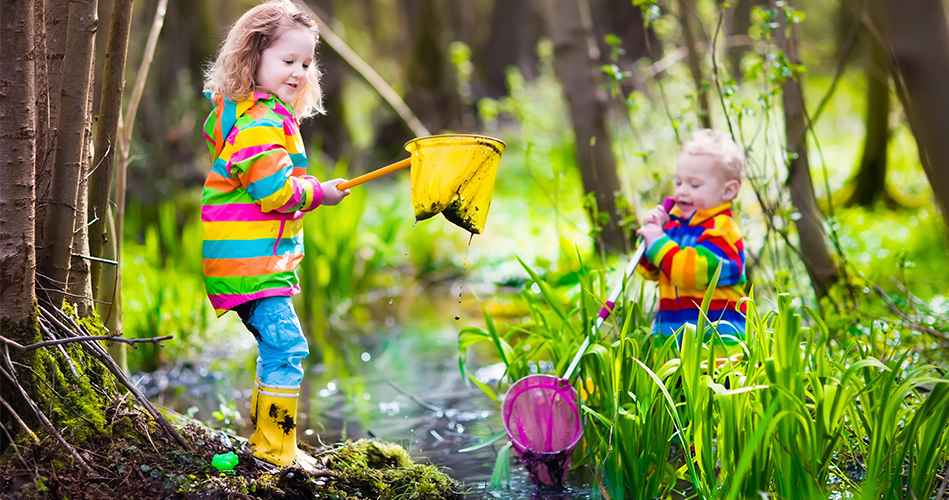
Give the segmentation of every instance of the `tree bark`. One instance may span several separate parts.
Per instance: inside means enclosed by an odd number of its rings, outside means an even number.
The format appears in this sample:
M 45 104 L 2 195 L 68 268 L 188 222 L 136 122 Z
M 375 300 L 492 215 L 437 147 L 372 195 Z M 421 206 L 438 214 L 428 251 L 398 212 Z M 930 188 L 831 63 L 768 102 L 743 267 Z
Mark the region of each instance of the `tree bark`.
M 747 36 L 751 25 L 751 15 L 752 9 L 758 0 L 738 0 L 732 11 L 729 29 L 729 36 Z M 743 54 L 747 51 L 747 47 L 742 45 L 735 45 L 726 49 L 727 55 L 731 68 L 731 74 L 733 79 L 738 82 L 742 81 L 743 75 L 741 65 Z
M 0 330 L 6 332 L 30 321 L 35 301 L 34 275 L 35 271 L 35 206 L 34 177 L 36 128 L 35 121 L 34 27 L 33 0 L 8 0 L 0 3 L 0 32 L 4 33 L 3 49 L 0 53 L 0 148 L 0 244 Z
M 98 118 L 94 157 L 90 176 L 88 217 L 90 222 L 89 229 L 89 245 L 91 256 L 101 257 L 106 234 L 104 221 L 108 212 L 115 157 L 117 130 L 120 117 L 125 80 L 125 68 L 133 5 L 133 0 L 114 0 L 103 73 L 103 81 Z M 91 281 L 93 289 L 93 296 L 96 297 L 101 264 L 93 260 L 91 264 Z
M 528 81 L 533 80 L 538 74 L 535 50 L 538 41 L 543 33 L 543 21 L 528 0 L 496 0 L 492 10 L 490 22 L 491 30 L 487 43 L 480 47 L 475 47 L 476 71 L 482 72 L 481 79 L 483 87 L 481 94 L 495 98 L 507 95 L 507 67 L 516 66 Z
M 92 313 L 92 292 L 89 261 L 83 257 L 89 255 L 88 237 L 87 233 L 88 175 L 92 159 L 91 101 L 91 85 L 87 104 L 86 125 L 83 138 L 84 145 L 80 170 L 80 179 L 78 185 L 73 237 L 73 250 L 70 259 L 70 266 L 66 291 L 70 301 L 74 305 L 79 316 L 85 317 Z
M 68 6 L 66 0 L 44 0 L 44 11 L 48 105 L 48 121 L 49 127 L 46 132 L 47 137 L 44 146 L 41 139 L 37 140 L 36 182 L 36 232 L 35 241 L 41 244 L 44 238 L 43 227 L 46 220 L 46 208 L 48 200 L 52 167 L 55 161 L 60 103 L 60 97 L 67 27 Z M 38 87 L 42 86 L 41 77 L 37 76 Z M 42 92 L 39 87 L 36 92 Z
M 701 61 L 702 55 L 697 46 L 698 36 L 704 32 L 698 19 L 698 15 L 695 4 L 695 0 L 678 0 L 679 17 L 684 41 L 687 51 L 687 61 L 696 89 L 696 111 L 703 128 L 712 128 L 708 95 L 709 91 L 709 86 L 704 77 L 701 67 Z M 709 49 L 714 50 L 714 46 Z
M 616 194 L 620 188 L 608 125 L 608 97 L 601 85 L 602 75 L 599 65 L 599 51 L 592 33 L 589 7 L 585 0 L 544 0 L 541 12 L 554 45 L 554 69 L 566 96 L 575 136 L 577 162 L 580 167 L 583 187 L 585 194 L 593 193 L 597 207 L 591 209 L 593 226 L 603 228 L 598 238 L 598 244 L 617 251 L 627 252 L 629 248 L 627 237 L 620 222 L 625 216 L 617 209 Z
M 801 216 L 795 222 L 800 242 L 802 257 L 816 295 L 818 299 L 826 296 L 831 285 L 838 280 L 837 266 L 826 241 L 822 225 L 823 215 L 817 207 L 809 167 L 806 137 L 807 125 L 804 107 L 803 74 L 787 78 L 782 85 L 782 97 L 785 121 L 787 162 L 789 171 L 787 181 L 792 203 Z M 779 49 L 783 50 L 790 64 L 802 64 L 798 44 L 799 34 L 795 26 L 787 27 L 784 23 L 784 16 L 780 14 L 781 24 L 774 32 L 774 40 Z M 776 8 L 775 1 L 772 0 L 772 8 Z M 786 35 L 786 30 L 790 30 L 790 36 Z
M 56 158 L 52 170 L 50 196 L 47 206 L 43 245 L 38 257 L 37 276 L 44 292 L 38 296 L 57 307 L 61 307 L 67 281 L 72 250 L 77 195 L 82 163 L 85 123 L 87 111 L 94 47 L 94 36 L 98 21 L 96 11 L 96 0 L 77 0 L 69 3 L 66 43 L 66 58 L 71 62 L 63 68 L 63 83 L 61 93 Z
M 945 139 L 945 120 L 949 113 L 949 94 L 944 87 L 949 79 L 949 24 L 946 7 L 942 0 L 875 0 L 875 5 L 882 15 L 885 37 L 893 64 L 898 72 L 893 76 L 900 79 L 906 94 L 906 110 L 911 128 L 915 136 L 922 165 L 932 188 L 933 194 L 945 220 L 949 221 L 949 143 Z
M 860 165 L 855 177 L 855 187 L 848 204 L 870 206 L 878 199 L 888 199 L 886 188 L 887 154 L 889 134 L 890 93 L 888 59 L 885 48 L 873 37 L 868 36 L 870 59 L 866 68 L 867 88 L 867 106 L 865 118 L 866 133 Z
M 53 144 L 53 137 L 51 133 L 49 69 L 47 50 L 46 27 L 46 0 L 34 0 L 34 56 L 36 103 L 35 112 L 36 134 L 36 149 L 35 176 L 39 177 L 40 172 L 46 172 L 49 167 L 47 162 L 51 155 Z M 36 241 L 42 241 L 42 223 L 45 219 L 45 206 L 41 218 L 37 218 Z M 39 216 L 39 207 L 36 208 Z

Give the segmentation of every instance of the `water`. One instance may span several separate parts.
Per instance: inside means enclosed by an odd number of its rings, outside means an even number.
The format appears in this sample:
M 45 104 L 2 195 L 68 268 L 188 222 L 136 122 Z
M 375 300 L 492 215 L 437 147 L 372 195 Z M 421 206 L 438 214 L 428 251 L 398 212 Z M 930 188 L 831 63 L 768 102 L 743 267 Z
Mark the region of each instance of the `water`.
M 305 377 L 302 392 L 310 397 L 302 402 L 298 425 L 299 437 L 315 444 L 371 437 L 402 444 L 418 462 L 434 464 L 465 485 L 468 499 L 584 500 L 597 497 L 592 494 L 595 486 L 584 471 L 569 471 L 563 490 L 549 491 L 534 488 L 523 465 L 511 458 L 511 488 L 493 489 L 488 487 L 498 451 L 507 441 L 500 439 L 490 447 L 462 454 L 458 450 L 478 443 L 503 430 L 499 407 L 475 385 L 468 389 L 458 367 L 457 331 L 463 326 L 481 324 L 479 308 L 461 306 L 459 282 L 447 290 L 435 290 L 422 296 L 394 300 L 412 303 L 406 316 L 393 321 L 393 317 L 376 318 L 382 329 L 361 342 L 338 346 L 334 356 L 348 361 L 327 366 L 315 365 Z M 139 374 L 138 379 L 152 400 L 204 421 L 221 421 L 243 436 L 251 435 L 248 417 L 255 351 L 252 343 L 221 339 L 221 346 L 208 346 L 206 362 L 185 363 L 151 374 Z M 469 348 L 467 368 L 494 387 L 504 367 L 495 363 L 490 346 Z M 393 301 L 386 297 L 376 315 L 393 314 Z

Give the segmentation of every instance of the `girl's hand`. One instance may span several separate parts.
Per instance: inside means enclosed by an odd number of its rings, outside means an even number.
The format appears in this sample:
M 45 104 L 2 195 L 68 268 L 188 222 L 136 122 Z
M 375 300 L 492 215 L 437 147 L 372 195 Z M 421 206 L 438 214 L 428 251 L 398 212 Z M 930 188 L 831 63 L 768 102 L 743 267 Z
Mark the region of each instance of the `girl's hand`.
M 339 204 L 344 198 L 350 194 L 350 189 L 340 190 L 336 187 L 347 180 L 346 179 L 338 178 L 320 183 L 323 189 L 322 205 L 330 206 Z
M 637 234 L 642 237 L 644 242 L 647 246 L 647 248 L 651 247 L 654 242 L 665 234 L 661 226 L 654 223 L 645 223 L 637 232 Z

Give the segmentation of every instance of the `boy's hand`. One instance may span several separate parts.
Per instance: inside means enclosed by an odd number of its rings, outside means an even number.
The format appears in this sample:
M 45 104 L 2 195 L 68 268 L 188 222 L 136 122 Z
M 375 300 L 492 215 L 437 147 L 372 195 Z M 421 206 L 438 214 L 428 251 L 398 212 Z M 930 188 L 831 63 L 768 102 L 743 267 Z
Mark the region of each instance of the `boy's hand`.
M 662 228 L 670 219 L 669 215 L 662 206 L 656 206 L 646 214 L 643 220 L 643 225 L 655 224 Z
M 642 237 L 644 242 L 647 246 L 647 248 L 651 247 L 654 242 L 665 234 L 661 226 L 654 223 L 645 223 L 637 232 L 637 234 Z
M 326 205 L 331 206 L 339 204 L 344 198 L 350 194 L 350 189 L 342 190 L 337 188 L 338 185 L 346 181 L 346 179 L 338 178 L 320 183 L 323 189 L 322 205 Z

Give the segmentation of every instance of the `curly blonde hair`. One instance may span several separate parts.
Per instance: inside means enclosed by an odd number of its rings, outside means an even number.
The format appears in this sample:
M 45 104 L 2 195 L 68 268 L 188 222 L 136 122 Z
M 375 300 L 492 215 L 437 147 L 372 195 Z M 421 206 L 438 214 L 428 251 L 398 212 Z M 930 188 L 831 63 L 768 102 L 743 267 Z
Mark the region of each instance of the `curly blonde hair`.
M 741 181 L 744 175 L 745 158 L 741 147 L 733 141 L 729 135 L 723 132 L 709 129 L 700 129 L 694 133 L 692 138 L 683 146 L 683 152 L 695 155 L 704 155 L 711 156 L 716 159 L 716 163 L 721 167 L 726 179 Z
M 222 94 L 232 100 L 237 101 L 249 98 L 257 88 L 255 75 L 261 59 L 261 53 L 290 28 L 299 27 L 315 31 L 315 24 L 306 12 L 290 0 L 269 0 L 245 12 L 231 28 L 213 63 L 205 73 L 205 88 Z M 308 67 L 308 85 L 289 103 L 297 121 L 325 112 L 322 103 L 322 93 L 319 80 L 320 73 L 315 62 Z

